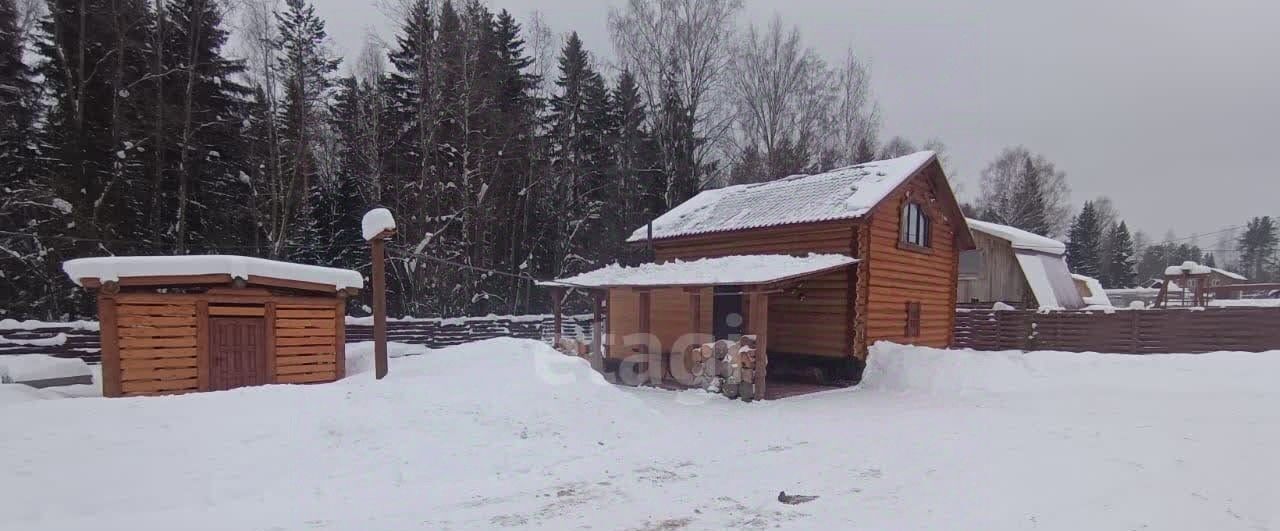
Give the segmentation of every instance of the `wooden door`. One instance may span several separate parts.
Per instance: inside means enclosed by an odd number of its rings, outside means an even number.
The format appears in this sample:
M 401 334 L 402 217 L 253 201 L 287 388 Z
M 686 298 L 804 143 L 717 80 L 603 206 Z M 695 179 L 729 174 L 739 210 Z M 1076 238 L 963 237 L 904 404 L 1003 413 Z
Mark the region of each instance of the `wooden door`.
M 743 299 L 741 286 L 716 286 L 714 290 L 713 305 L 713 320 L 712 331 L 715 339 L 736 340 L 743 334 L 745 316 L 743 312 Z
M 265 320 L 261 318 L 227 317 L 210 317 L 209 349 L 210 353 L 210 390 L 224 390 L 242 387 L 269 384 L 270 380 L 267 370 L 266 329 Z

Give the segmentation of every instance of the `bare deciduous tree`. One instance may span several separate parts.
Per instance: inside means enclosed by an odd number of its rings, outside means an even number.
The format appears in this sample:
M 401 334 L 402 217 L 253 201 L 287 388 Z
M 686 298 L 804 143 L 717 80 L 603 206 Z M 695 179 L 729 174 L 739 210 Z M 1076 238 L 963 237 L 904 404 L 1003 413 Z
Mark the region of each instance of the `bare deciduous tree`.
M 1070 218 L 1069 191 L 1064 171 L 1058 169 L 1044 156 L 1032 153 L 1026 147 L 1008 148 L 982 172 L 979 197 L 977 203 L 981 216 L 995 222 L 1006 224 L 1048 236 L 1061 235 Z
M 629 0 L 623 8 L 610 10 L 609 24 L 612 38 L 622 66 L 633 73 L 649 108 L 660 109 L 666 101 L 668 91 L 674 91 L 690 120 L 697 139 L 693 163 L 700 169 L 723 140 L 731 122 L 732 113 L 723 95 L 725 76 L 730 62 L 736 18 L 742 8 L 742 0 Z M 678 157 L 671 146 L 663 145 L 664 157 L 668 162 Z
M 803 46 L 798 28 L 784 29 L 780 16 L 775 16 L 767 29 L 762 30 L 753 25 L 748 28 L 734 54 L 729 76 L 729 90 L 735 110 L 734 145 L 732 156 L 738 159 L 739 168 L 748 169 L 733 176 L 736 182 L 750 182 L 774 179 L 808 169 L 819 151 L 816 140 L 828 119 L 827 105 L 833 98 L 828 72 L 823 62 L 813 50 Z M 750 158 L 759 159 L 755 164 L 743 164 Z

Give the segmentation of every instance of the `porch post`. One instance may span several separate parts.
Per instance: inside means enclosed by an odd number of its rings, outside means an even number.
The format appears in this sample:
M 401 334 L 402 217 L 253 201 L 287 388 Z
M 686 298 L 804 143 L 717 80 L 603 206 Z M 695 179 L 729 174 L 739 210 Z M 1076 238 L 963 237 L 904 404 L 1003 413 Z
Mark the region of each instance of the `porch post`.
M 749 311 L 750 317 L 748 323 L 751 333 L 756 336 L 756 360 L 754 370 L 754 398 L 763 400 L 766 395 L 766 378 L 768 361 L 767 348 L 768 313 L 769 295 L 766 293 L 754 292 L 749 294 Z
M 604 354 L 602 348 L 602 337 L 603 333 L 602 320 L 602 311 L 604 292 L 600 290 L 592 290 L 593 306 L 592 343 L 592 353 L 591 362 L 592 368 L 598 372 L 603 372 L 604 368 Z
M 664 372 L 662 365 L 662 358 L 661 345 L 654 352 L 653 346 L 651 320 L 651 292 L 646 289 L 639 292 L 638 303 L 638 319 L 639 323 L 638 332 L 644 339 L 641 347 L 647 361 L 650 384 L 657 386 L 662 383 Z

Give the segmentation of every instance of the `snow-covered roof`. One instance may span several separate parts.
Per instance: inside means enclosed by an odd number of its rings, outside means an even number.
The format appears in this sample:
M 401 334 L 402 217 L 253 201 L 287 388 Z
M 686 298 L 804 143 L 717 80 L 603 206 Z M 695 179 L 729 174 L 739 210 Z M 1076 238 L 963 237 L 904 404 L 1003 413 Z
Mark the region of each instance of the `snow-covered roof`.
M 1249 280 L 1245 276 L 1226 270 L 1220 268 L 1210 267 L 1211 271 L 1218 273 L 1234 280 L 1246 281 Z
M 855 218 L 865 215 L 900 185 L 935 158 L 933 151 L 923 151 L 897 158 L 870 162 L 813 175 L 797 175 L 766 183 L 739 185 L 704 191 L 654 220 L 652 226 L 654 239 L 754 228 Z M 648 227 L 640 227 L 628 238 L 628 242 L 647 241 Z
M 257 258 L 227 255 L 189 255 L 185 256 L 122 256 L 85 258 L 69 260 L 63 264 L 63 270 L 77 285 L 82 285 L 82 279 L 95 278 L 102 282 L 113 281 L 129 277 L 170 276 L 183 276 L 225 274 L 237 279 L 247 279 L 250 275 L 262 277 L 331 285 L 337 290 L 363 287 L 363 278 L 357 271 L 275 261 Z
M 1064 243 L 1057 240 L 1026 231 L 1015 227 L 967 218 L 968 226 L 972 229 L 1009 242 L 1016 249 L 1044 252 L 1057 255 L 1065 255 L 1066 248 Z
M 1064 259 L 1060 256 L 1029 252 L 1015 252 L 1016 258 L 1039 307 L 1044 308 L 1078 309 L 1084 306 L 1084 302 L 1075 286 Z
M 1165 276 L 1178 276 L 1186 274 L 1199 275 L 1212 273 L 1212 269 L 1192 261 L 1187 261 L 1180 265 L 1175 265 L 1167 267 L 1165 271 Z
M 836 254 L 811 254 L 803 257 L 784 255 L 743 255 L 685 261 L 679 260 L 661 263 L 650 263 L 633 266 L 612 265 L 586 273 L 540 284 L 546 286 L 584 287 L 598 288 L 619 287 L 713 286 L 718 285 L 757 285 L 803 277 L 847 266 L 859 261 L 848 256 Z
M 1211 307 L 1260 307 L 1269 308 L 1280 307 L 1280 299 L 1271 298 L 1269 299 L 1219 299 L 1211 301 L 1207 304 Z
M 1076 280 L 1084 283 L 1090 293 L 1080 293 L 1085 305 L 1092 306 L 1113 306 L 1106 292 L 1099 280 L 1084 275 L 1076 274 L 1071 275 Z

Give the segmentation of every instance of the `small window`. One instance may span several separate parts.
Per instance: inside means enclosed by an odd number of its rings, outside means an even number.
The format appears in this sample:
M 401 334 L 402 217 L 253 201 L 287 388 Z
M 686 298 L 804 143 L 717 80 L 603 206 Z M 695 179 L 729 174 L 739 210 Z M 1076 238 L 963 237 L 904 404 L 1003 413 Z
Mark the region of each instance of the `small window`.
M 902 216 L 902 241 L 907 244 L 922 247 L 929 247 L 931 243 L 930 238 L 931 221 L 919 203 L 909 202 L 904 206 Z
M 909 338 L 919 337 L 921 325 L 921 302 L 907 302 L 907 321 L 906 325 L 905 336 Z
M 980 277 L 982 271 L 983 257 L 981 250 L 974 250 L 964 251 L 960 254 L 959 265 L 959 275 L 963 278 L 975 279 Z

